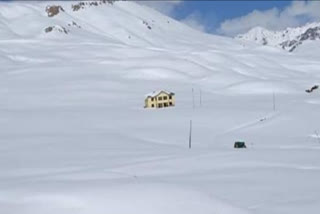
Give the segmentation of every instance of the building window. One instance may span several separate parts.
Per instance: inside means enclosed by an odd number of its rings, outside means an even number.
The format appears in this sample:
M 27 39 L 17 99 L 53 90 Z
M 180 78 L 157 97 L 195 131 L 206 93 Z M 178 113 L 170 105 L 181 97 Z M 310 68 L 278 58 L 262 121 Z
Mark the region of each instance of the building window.
M 164 107 L 168 107 L 168 103 L 164 103 Z
M 169 106 L 172 106 L 172 102 L 169 102 Z
M 158 100 L 161 101 L 162 99 L 162 97 L 158 97 Z
M 167 100 L 167 96 L 166 96 L 162 98 L 165 100 Z
M 154 98 L 151 98 L 151 101 L 154 101 Z
M 151 107 L 154 108 L 154 104 L 152 104 Z
M 162 108 L 164 106 L 162 104 L 158 104 L 158 108 Z
M 170 94 L 169 99 L 172 99 L 172 96 Z

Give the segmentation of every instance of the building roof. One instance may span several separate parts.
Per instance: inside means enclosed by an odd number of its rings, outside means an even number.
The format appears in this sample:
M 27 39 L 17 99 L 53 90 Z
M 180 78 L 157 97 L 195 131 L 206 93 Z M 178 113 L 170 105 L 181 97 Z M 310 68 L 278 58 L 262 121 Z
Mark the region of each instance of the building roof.
M 151 93 L 150 93 L 145 96 L 146 98 L 151 97 L 155 97 L 161 93 L 162 93 L 162 92 L 167 94 L 170 95 L 175 95 L 173 94 L 175 93 L 164 90 L 157 90 L 159 91 L 154 91 Z

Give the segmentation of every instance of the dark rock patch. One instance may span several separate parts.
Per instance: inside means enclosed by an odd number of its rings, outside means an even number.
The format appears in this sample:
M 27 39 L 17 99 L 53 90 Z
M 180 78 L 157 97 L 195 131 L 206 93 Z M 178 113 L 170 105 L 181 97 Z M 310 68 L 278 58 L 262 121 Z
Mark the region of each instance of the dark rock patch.
M 320 40 L 320 27 L 313 27 L 315 28 L 310 28 L 308 29 L 302 34 L 295 39 L 286 41 L 280 44 L 280 48 L 281 47 L 284 49 L 290 51 L 288 52 L 292 52 L 305 41 L 311 40 L 310 41 L 316 40 Z
M 47 6 L 46 8 L 46 12 L 48 16 L 48 17 L 52 17 L 59 14 L 61 10 L 63 13 L 64 11 L 64 10 L 61 6 L 57 5 L 53 5 L 51 6 Z
M 45 28 L 45 32 L 47 33 L 52 32 L 53 28 L 54 27 L 48 26 L 50 27 Z
M 72 26 L 79 28 L 81 28 L 81 26 L 76 23 L 77 22 L 72 21 Z
M 147 27 L 150 31 L 152 28 L 147 21 L 143 20 L 142 23 L 147 26 Z
M 99 1 L 85 2 L 80 2 L 77 4 L 71 6 L 71 7 L 73 11 L 79 11 L 81 9 L 85 9 L 86 7 L 90 7 L 95 6 L 95 7 L 103 4 L 107 4 L 107 3 L 112 5 L 115 1 L 116 0 L 103 0 Z
M 65 27 L 61 26 L 50 26 L 44 29 L 45 33 L 49 33 L 55 30 L 55 31 L 59 31 L 57 32 L 68 34 L 69 30 L 68 31 Z

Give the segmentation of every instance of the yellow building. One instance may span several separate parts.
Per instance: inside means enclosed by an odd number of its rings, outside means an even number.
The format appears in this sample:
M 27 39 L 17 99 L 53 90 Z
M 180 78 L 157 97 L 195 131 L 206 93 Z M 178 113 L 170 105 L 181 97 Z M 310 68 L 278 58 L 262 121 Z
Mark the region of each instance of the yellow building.
M 163 108 L 175 106 L 175 95 L 174 93 L 163 90 L 159 90 L 161 91 L 156 91 L 152 93 L 146 95 L 145 102 L 145 108 Z

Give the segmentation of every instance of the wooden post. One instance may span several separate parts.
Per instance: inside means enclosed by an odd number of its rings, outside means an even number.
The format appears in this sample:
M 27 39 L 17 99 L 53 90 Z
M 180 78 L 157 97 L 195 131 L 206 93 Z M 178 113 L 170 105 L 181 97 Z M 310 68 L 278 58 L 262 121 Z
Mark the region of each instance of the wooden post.
M 190 120 L 190 124 L 189 137 L 189 149 L 191 149 L 192 141 L 192 120 Z
M 275 96 L 275 93 L 273 91 L 273 111 L 276 111 Z
M 192 97 L 193 107 L 193 111 L 195 109 L 195 105 L 194 94 L 194 89 L 192 87 Z
M 202 92 L 200 88 L 200 98 L 199 103 L 200 101 L 200 108 L 202 105 Z

